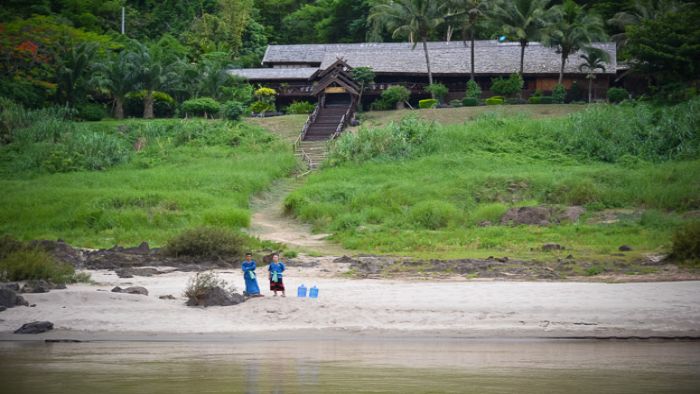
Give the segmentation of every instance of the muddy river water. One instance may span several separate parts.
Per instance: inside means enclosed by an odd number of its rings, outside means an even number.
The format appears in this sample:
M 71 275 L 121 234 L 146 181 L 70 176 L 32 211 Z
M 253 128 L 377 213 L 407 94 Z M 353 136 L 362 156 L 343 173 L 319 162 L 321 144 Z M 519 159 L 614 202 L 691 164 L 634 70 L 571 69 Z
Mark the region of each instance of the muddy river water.
M 0 341 L 0 393 L 323 393 L 364 392 L 551 393 L 700 393 L 700 341 L 590 340 L 363 338 L 316 338 L 287 340 L 261 339 L 253 340 L 148 342 L 144 341 L 106 341 L 75 343 L 57 343 Z

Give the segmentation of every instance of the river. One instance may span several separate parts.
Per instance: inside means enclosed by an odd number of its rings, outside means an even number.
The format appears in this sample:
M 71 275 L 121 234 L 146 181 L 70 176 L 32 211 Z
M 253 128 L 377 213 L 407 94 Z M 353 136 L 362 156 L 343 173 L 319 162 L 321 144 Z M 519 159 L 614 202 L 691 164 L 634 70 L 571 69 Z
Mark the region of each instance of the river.
M 38 341 L 0 341 L 0 380 L 2 393 L 315 393 L 387 392 L 516 393 L 700 393 L 700 342 L 694 341 L 505 339 L 411 338 L 374 338 L 357 336 L 348 338 L 265 339 L 224 341 L 105 341 L 74 343 L 46 343 Z

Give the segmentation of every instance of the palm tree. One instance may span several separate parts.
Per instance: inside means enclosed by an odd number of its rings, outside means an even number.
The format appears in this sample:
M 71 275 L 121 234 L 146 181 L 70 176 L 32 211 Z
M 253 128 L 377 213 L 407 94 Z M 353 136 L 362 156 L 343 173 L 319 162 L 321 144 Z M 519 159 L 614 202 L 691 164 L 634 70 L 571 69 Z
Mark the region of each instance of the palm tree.
M 572 53 L 576 52 L 585 46 L 596 40 L 603 40 L 606 36 L 604 30 L 603 21 L 598 15 L 588 12 L 572 0 L 565 0 L 563 4 L 553 7 L 556 17 L 556 23 L 551 26 L 544 40 L 544 44 L 550 47 L 554 47 L 561 56 L 561 65 L 559 75 L 558 83 L 562 84 L 564 71 L 567 59 Z
M 126 94 L 134 90 L 136 83 L 136 72 L 133 65 L 130 60 L 131 54 L 126 51 L 123 51 L 113 56 L 105 62 L 96 64 L 96 83 L 109 91 L 113 98 L 114 110 L 114 115 L 116 119 L 124 119 L 124 103 Z
M 616 13 L 613 18 L 608 20 L 608 24 L 623 30 L 623 32 L 612 36 L 612 39 L 617 43 L 620 48 L 626 44 L 627 40 L 627 36 L 624 30 L 631 25 L 636 25 L 645 20 L 654 20 L 670 12 L 677 11 L 682 7 L 681 2 L 674 0 L 634 0 L 629 10 Z
M 520 74 L 523 75 L 524 63 L 524 55 L 526 46 L 532 41 L 543 40 L 545 33 L 544 27 L 550 22 L 553 17 L 552 9 L 549 6 L 551 0 L 503 0 L 496 3 L 492 13 L 495 20 L 502 25 L 503 33 L 510 39 L 519 42 L 521 47 L 520 64 Z
M 130 60 L 134 63 L 135 67 L 138 71 L 138 80 L 139 84 L 146 92 L 144 99 L 144 110 L 143 117 L 151 120 L 154 116 L 154 102 L 153 95 L 154 91 L 160 90 L 172 85 L 176 84 L 179 77 L 173 70 L 175 63 L 166 62 L 166 54 L 156 45 L 147 46 L 137 42 L 135 51 L 131 53 Z
M 57 56 L 56 69 L 55 73 L 57 89 L 56 98 L 61 105 L 73 107 L 78 98 L 82 96 L 87 87 L 88 77 L 92 61 L 97 52 L 97 45 L 90 43 L 82 43 L 74 46 L 67 44 Z
M 475 52 L 474 48 L 477 22 L 486 15 L 489 10 L 490 3 L 486 0 L 450 0 L 448 4 L 448 18 L 461 26 L 462 33 L 462 37 L 466 44 L 467 38 L 470 42 L 470 79 L 475 80 Z
M 427 41 L 437 28 L 445 22 L 445 16 L 441 2 L 433 0 L 385 0 L 372 8 L 369 20 L 382 25 L 392 32 L 392 37 L 407 37 L 413 44 L 413 50 L 417 45 L 418 41 L 422 42 L 426 62 L 429 84 L 433 84 Z
M 606 62 L 609 61 L 609 55 L 607 52 L 597 48 L 587 47 L 583 49 L 584 53 L 579 56 L 585 61 L 579 66 L 579 70 L 587 73 L 587 79 L 589 80 L 588 93 L 588 102 L 592 103 L 592 93 L 593 81 L 595 78 L 595 71 L 598 69 L 604 72 Z

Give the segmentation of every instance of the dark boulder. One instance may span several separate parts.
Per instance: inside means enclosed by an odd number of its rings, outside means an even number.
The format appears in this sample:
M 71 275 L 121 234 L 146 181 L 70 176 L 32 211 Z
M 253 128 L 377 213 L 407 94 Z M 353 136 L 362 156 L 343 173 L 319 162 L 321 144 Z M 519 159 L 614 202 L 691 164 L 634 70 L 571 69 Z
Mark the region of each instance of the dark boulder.
M 18 292 L 20 291 L 20 287 L 19 283 L 15 282 L 10 282 L 6 283 L 2 283 L 0 284 L 0 288 L 5 288 Z
M 50 291 L 53 287 L 50 283 L 44 280 L 37 280 L 33 281 L 29 281 L 25 283 L 21 290 L 22 293 L 46 293 Z
M 2 312 L 6 310 L 8 308 L 4 306 L 0 306 L 0 312 Z
M 166 300 L 174 300 L 176 299 L 173 295 L 167 294 L 169 295 L 163 295 L 159 296 L 159 299 Z
M 149 294 L 147 289 L 143 287 L 140 286 L 136 286 L 130 287 L 123 289 L 121 287 L 117 286 L 111 290 L 111 292 L 120 293 L 130 294 L 145 295 L 147 296 Z
M 15 291 L 8 288 L 0 288 L 0 305 L 7 308 L 11 308 L 17 305 L 18 297 Z
M 620 252 L 621 251 L 630 251 L 633 249 L 629 246 L 627 245 L 623 245 L 618 248 Z
M 565 249 L 562 245 L 554 243 L 547 243 L 542 246 L 542 250 L 545 251 L 563 250 Z
M 36 322 L 27 323 L 15 331 L 13 333 L 20 334 L 36 334 L 45 332 L 53 329 L 53 323 L 46 321 L 34 321 Z
M 197 297 L 190 297 L 185 305 L 190 306 L 202 306 L 206 307 L 213 306 L 229 306 L 241 303 L 245 301 L 245 297 L 240 294 L 230 292 L 218 286 L 206 289 L 205 289 L 201 295 Z

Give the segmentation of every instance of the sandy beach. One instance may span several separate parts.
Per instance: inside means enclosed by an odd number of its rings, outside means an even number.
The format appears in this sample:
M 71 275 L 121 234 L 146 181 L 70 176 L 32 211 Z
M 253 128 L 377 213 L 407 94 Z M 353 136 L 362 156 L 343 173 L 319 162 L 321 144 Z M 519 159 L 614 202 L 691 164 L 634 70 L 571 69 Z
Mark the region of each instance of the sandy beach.
M 182 293 L 193 273 L 176 271 L 150 277 L 119 278 L 112 270 L 90 271 L 94 284 L 69 285 L 68 289 L 23 296 L 36 307 L 16 307 L 0 313 L 0 339 L 37 338 L 12 334 L 15 329 L 30 321 L 47 320 L 54 323 L 55 330 L 39 337 L 70 337 L 107 339 L 141 335 L 173 339 L 198 336 L 255 335 L 278 332 L 288 335 L 362 335 L 370 333 L 405 336 L 490 337 L 546 338 L 551 337 L 700 337 L 700 281 L 641 283 L 524 282 L 464 280 L 459 281 L 346 279 L 330 273 L 322 267 L 310 268 L 293 267 L 288 270 L 286 278 L 287 298 L 273 297 L 267 289 L 267 282 L 260 283 L 266 297 L 254 298 L 236 306 L 203 308 L 186 306 Z M 219 270 L 217 274 L 240 290 L 244 288 L 243 279 L 238 270 Z M 319 299 L 296 298 L 296 287 L 301 284 L 320 287 Z M 146 286 L 149 296 L 113 293 L 109 290 L 117 286 Z M 159 299 L 164 295 L 173 295 L 175 300 Z

